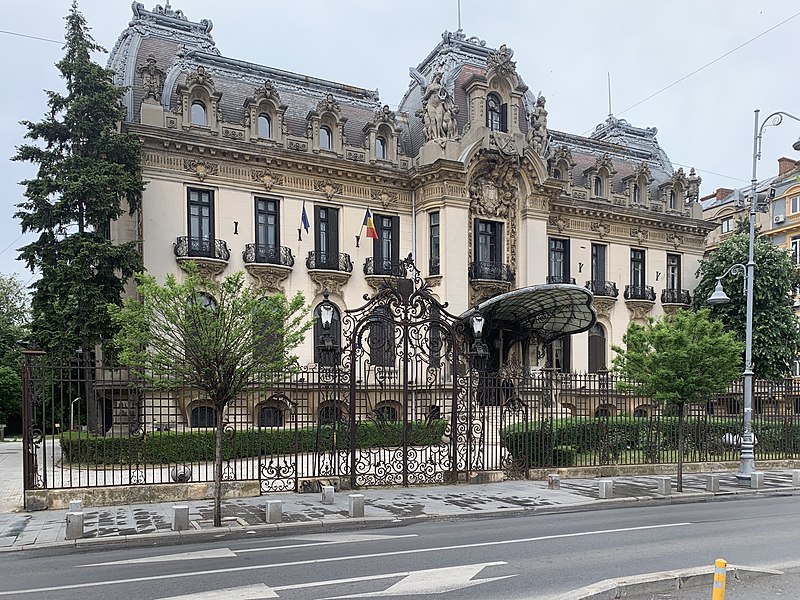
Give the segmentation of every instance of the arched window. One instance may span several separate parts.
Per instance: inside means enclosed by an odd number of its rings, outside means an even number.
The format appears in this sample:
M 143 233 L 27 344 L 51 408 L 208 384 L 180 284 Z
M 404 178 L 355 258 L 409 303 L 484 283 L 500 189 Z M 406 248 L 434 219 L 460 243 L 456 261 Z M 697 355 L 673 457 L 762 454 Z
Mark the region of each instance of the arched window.
M 562 174 L 560 169 L 557 168 L 553 170 L 553 178 L 559 180 L 563 179 L 562 178 Z
M 385 160 L 387 157 L 387 151 L 386 140 L 382 137 L 377 137 L 376 140 L 375 154 L 377 159 Z
M 400 412 L 398 409 L 398 405 L 394 403 L 385 403 L 376 407 L 374 412 L 376 420 L 383 421 L 397 421 L 400 417 Z
M 589 329 L 588 336 L 588 350 L 589 354 L 588 358 L 589 372 L 593 373 L 606 368 L 606 335 L 604 327 L 600 323 L 596 323 Z
M 635 408 L 633 412 L 633 416 L 637 418 L 647 418 L 649 415 L 648 408 L 644 406 L 640 406 Z
M 271 119 L 268 114 L 263 113 L 258 116 L 258 137 L 264 139 L 272 139 L 272 134 Z
M 319 304 L 315 309 L 313 314 L 314 318 L 314 362 L 327 366 L 331 366 L 338 363 L 339 350 L 341 349 L 341 327 L 340 312 L 338 308 L 335 304 L 331 303 L 332 311 L 330 328 L 326 330 L 323 326 L 322 313 Z
M 632 202 L 635 204 L 639 204 L 640 202 L 640 188 L 638 183 L 634 183 L 633 188 L 632 198 Z
M 203 102 L 195 99 L 191 106 L 191 122 L 193 125 L 206 126 L 207 124 L 206 112 L 206 108 Z
M 207 405 L 200 405 L 191 409 L 190 414 L 190 428 L 213 428 L 217 426 L 216 411 L 214 407 Z
M 258 426 L 263 428 L 274 427 L 282 427 L 284 423 L 283 411 L 279 407 L 270 405 L 262 405 L 259 410 L 258 421 Z
M 318 411 L 318 422 L 322 425 L 332 425 L 341 421 L 344 413 L 342 405 L 338 403 L 331 402 L 327 402 L 320 405 Z
M 606 405 L 600 405 L 594 412 L 594 416 L 597 418 L 603 418 L 610 417 L 614 416 L 615 410 L 613 406 L 605 404 Z
M 597 197 L 604 197 L 604 190 L 603 181 L 602 177 L 598 175 L 594 177 L 594 195 Z
M 674 190 L 670 190 L 668 196 L 668 207 L 671 211 L 676 209 L 676 195 Z
M 332 149 L 332 134 L 331 129 L 327 126 L 321 126 L 320 129 L 319 138 L 319 142 L 320 148 L 329 150 Z
M 493 131 L 501 131 L 501 103 L 499 97 L 495 94 L 488 94 L 487 101 L 487 127 Z

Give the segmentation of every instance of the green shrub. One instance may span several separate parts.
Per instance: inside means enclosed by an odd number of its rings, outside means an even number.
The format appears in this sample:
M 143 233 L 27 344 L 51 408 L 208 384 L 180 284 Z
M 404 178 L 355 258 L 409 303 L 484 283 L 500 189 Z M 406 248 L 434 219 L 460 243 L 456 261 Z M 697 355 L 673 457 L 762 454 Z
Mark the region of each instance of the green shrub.
M 84 432 L 63 432 L 60 437 L 63 462 L 75 464 L 157 464 L 213 461 L 215 451 L 215 430 L 153 431 L 142 437 L 103 436 Z M 276 454 L 291 454 L 295 452 L 328 452 L 334 449 L 346 449 L 350 447 L 350 432 L 346 426 L 321 425 L 304 428 L 257 428 L 234 430 L 224 435 L 222 451 L 224 460 Z M 391 446 L 402 446 L 402 422 L 386 422 L 364 421 L 357 426 L 356 447 Z M 447 425 L 446 420 L 410 421 L 409 444 L 417 446 L 440 444 Z

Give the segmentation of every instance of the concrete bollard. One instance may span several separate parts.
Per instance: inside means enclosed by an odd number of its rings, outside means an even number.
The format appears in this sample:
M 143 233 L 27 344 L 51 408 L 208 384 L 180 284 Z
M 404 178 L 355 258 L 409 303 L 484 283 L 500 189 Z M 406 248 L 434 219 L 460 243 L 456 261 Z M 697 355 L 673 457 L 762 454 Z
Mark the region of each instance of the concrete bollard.
M 327 504 L 329 505 L 334 504 L 334 486 L 322 486 L 322 495 L 321 500 L 322 504 Z
M 750 488 L 755 489 L 762 489 L 764 486 L 764 472 L 753 471 L 751 474 Z
M 800 470 L 792 470 L 792 483 L 793 487 L 800 487 Z
M 706 474 L 706 491 L 718 493 L 720 489 L 720 476 L 717 474 Z
M 265 517 L 265 522 L 269 524 L 276 524 L 282 522 L 282 500 L 266 500 Z
M 189 529 L 189 509 L 188 505 L 173 505 L 173 517 L 171 530 L 176 531 L 180 531 Z
M 83 538 L 84 534 L 84 514 L 81 510 L 76 512 L 68 512 L 66 515 L 66 530 L 65 539 L 70 540 Z
M 658 495 L 670 495 L 672 492 L 672 482 L 670 477 L 656 477 L 658 486 Z
M 548 485 L 548 489 L 556 490 L 560 489 L 560 474 L 547 474 Z
M 613 480 L 599 480 L 598 483 L 598 491 L 600 499 L 609 499 L 613 497 Z
M 82 500 L 78 499 L 79 500 L 71 500 L 69 503 L 69 512 L 82 512 L 83 510 L 82 504 Z
M 350 494 L 349 497 L 349 518 L 364 518 L 364 494 Z

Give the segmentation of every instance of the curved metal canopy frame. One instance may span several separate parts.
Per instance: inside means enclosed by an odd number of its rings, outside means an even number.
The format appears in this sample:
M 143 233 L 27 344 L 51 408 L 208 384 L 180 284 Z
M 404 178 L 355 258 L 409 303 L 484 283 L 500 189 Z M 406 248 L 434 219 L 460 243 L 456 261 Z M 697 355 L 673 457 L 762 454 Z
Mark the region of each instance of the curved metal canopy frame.
M 466 321 L 476 312 L 481 314 L 487 321 L 487 329 L 498 329 L 514 332 L 517 337 L 529 336 L 546 343 L 564 336 L 584 332 L 591 328 L 597 321 L 596 314 L 592 305 L 593 296 L 589 290 L 577 285 L 563 284 L 548 284 L 525 287 L 495 296 L 479 304 L 460 315 L 459 320 Z

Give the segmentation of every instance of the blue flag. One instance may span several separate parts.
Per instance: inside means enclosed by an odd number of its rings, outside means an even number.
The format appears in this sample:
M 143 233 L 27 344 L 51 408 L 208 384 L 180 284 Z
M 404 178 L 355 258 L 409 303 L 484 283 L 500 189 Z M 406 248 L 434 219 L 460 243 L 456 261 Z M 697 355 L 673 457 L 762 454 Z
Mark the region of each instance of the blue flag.
M 308 233 L 310 228 L 310 224 L 304 202 L 302 209 L 301 222 L 302 226 L 305 230 L 306 233 Z

